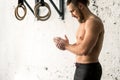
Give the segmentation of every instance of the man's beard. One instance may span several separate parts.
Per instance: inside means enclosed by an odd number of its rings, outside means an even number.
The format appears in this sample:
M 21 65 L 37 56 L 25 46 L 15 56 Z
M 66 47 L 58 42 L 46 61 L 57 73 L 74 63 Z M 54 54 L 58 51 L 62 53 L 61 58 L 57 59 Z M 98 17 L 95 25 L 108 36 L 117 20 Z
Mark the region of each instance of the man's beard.
M 80 19 L 79 17 L 78 21 L 81 23 L 82 23 L 86 20 L 84 20 L 84 16 L 81 10 L 79 8 L 78 10 Z

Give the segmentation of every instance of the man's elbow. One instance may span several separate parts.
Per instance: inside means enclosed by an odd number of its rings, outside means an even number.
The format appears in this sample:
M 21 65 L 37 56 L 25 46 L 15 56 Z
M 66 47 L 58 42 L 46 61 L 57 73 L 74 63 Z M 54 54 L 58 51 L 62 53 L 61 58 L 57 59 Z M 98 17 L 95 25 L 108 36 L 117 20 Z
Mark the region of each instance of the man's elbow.
M 86 55 L 90 52 L 88 50 L 84 49 L 81 50 L 76 54 L 81 55 Z

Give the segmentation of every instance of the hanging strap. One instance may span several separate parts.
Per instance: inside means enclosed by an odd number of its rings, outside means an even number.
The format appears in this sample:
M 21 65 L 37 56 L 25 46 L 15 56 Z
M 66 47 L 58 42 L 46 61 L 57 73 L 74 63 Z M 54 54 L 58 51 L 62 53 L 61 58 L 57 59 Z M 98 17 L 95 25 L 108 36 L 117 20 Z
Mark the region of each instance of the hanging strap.
M 41 5 L 41 6 L 45 6 L 45 4 L 44 0 L 42 0 L 40 1 Z
M 23 5 L 23 0 L 18 0 L 18 4 L 19 4 Z
M 18 5 L 15 9 L 15 17 L 19 20 L 23 20 L 25 18 L 27 11 L 26 6 L 25 8 L 24 1 L 22 0 L 18 0 Z M 18 9 L 21 8 L 22 8 L 24 12 L 23 16 L 19 15 Z

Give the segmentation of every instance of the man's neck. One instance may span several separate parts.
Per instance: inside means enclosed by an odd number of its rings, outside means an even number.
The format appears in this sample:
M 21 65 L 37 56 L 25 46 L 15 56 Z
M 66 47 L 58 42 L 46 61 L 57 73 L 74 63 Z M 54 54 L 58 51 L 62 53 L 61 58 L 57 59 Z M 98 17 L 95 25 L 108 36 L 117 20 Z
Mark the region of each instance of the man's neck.
M 93 13 L 88 9 L 90 8 L 84 8 L 83 13 L 85 22 L 91 15 L 92 17 Z

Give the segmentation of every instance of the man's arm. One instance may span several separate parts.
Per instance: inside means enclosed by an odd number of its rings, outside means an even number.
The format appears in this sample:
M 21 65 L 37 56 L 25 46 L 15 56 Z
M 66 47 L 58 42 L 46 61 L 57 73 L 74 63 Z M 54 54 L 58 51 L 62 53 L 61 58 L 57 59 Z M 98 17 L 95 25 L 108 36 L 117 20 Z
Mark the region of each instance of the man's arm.
M 99 22 L 94 20 L 90 20 L 86 22 L 85 27 L 85 36 L 81 43 L 80 44 L 76 44 L 72 45 L 73 44 L 67 44 L 65 45 L 65 49 L 77 55 L 86 55 L 90 53 L 96 44 L 97 41 L 99 36 L 100 30 L 101 32 L 100 26 L 98 26 L 99 24 Z

